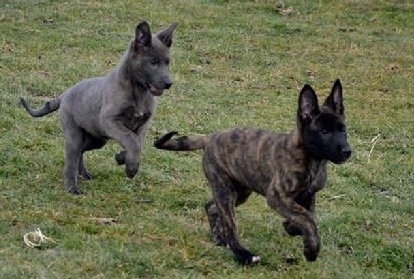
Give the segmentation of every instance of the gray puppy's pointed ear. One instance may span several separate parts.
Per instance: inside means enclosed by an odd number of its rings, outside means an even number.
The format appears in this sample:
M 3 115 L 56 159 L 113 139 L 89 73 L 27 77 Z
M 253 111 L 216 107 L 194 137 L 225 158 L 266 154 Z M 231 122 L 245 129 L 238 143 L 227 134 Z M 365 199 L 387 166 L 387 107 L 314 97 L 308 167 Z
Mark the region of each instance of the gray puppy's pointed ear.
M 156 36 L 163 44 L 169 48 L 172 44 L 172 39 L 173 33 L 176 28 L 178 24 L 179 23 L 173 23 L 172 25 L 156 34 Z
M 324 105 L 330 108 L 335 112 L 342 115 L 344 114 L 343 96 L 342 93 L 342 87 L 341 83 L 339 79 L 337 79 L 334 84 L 331 91 L 330 95 L 327 98 L 324 103 Z
M 320 111 L 316 94 L 314 90 L 313 90 L 311 86 L 306 84 L 301 91 L 299 96 L 298 105 L 298 117 L 301 122 L 307 122 L 311 121 L 314 117 L 320 114 Z
M 150 28 L 147 22 L 146 21 L 142 21 L 136 26 L 134 44 L 135 50 L 146 47 L 150 47 L 151 45 L 152 36 L 151 33 Z

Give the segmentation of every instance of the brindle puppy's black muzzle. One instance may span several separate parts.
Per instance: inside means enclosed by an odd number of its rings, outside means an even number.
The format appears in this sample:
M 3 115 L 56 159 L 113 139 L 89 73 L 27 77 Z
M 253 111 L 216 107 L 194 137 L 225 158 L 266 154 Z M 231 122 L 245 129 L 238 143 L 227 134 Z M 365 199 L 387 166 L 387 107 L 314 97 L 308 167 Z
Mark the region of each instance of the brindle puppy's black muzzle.
M 347 144 L 346 146 L 340 147 L 339 146 L 338 152 L 336 158 L 331 158 L 333 159 L 329 160 L 336 164 L 342 164 L 346 162 L 350 157 L 352 153 L 351 147 Z

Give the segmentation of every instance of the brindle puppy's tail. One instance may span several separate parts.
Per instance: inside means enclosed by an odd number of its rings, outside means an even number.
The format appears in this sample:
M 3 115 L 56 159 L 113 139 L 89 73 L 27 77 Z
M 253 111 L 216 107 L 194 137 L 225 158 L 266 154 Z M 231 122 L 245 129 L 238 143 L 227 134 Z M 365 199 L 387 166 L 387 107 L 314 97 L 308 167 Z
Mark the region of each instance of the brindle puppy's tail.
M 176 132 L 170 132 L 160 137 L 154 141 L 154 146 L 159 149 L 162 149 L 178 151 L 188 151 L 200 149 L 204 149 L 210 138 L 210 136 L 185 136 L 172 139 L 174 135 L 179 134 Z
M 20 102 L 21 104 L 29 114 L 33 117 L 40 117 L 50 113 L 59 109 L 61 101 L 59 97 L 57 97 L 45 103 L 42 107 L 38 109 L 34 109 L 30 107 L 26 100 L 22 98 L 20 98 Z

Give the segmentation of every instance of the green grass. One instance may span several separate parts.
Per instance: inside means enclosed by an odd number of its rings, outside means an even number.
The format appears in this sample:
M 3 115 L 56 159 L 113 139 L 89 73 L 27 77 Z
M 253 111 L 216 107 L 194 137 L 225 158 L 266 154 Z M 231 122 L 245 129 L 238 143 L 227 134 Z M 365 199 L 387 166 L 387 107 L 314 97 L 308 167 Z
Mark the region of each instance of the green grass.
M 413 148 L 414 66 L 414 4 L 408 0 L 285 1 L 285 9 L 292 8 L 290 15 L 279 14 L 275 0 L 242 1 L 207 0 L 148 1 L 130 0 L 116 1 L 0 0 L 0 278 L 308 278 L 414 278 L 414 153 Z M 328 186 L 318 195 L 317 208 L 322 247 L 318 261 L 307 263 L 302 256 L 302 239 L 289 237 L 281 226 L 282 219 L 266 206 L 263 198 L 256 196 L 237 210 L 238 225 L 243 243 L 263 258 L 259 265 L 248 268 L 237 265 L 227 249 L 215 247 L 209 239 L 208 226 L 203 207 L 209 196 L 209 190 L 200 166 L 201 153 L 172 153 L 156 150 L 151 143 L 158 132 L 174 129 L 183 134 L 212 132 L 234 126 L 249 126 L 289 132 L 294 126 L 298 92 L 305 83 L 310 83 L 322 97 L 327 95 L 336 77 L 343 82 L 349 136 L 354 152 L 351 161 L 341 166 L 329 165 Z M 86 163 L 95 176 L 94 181 L 80 181 L 85 195 L 77 197 L 65 193 L 62 181 L 63 139 L 56 113 L 40 119 L 31 119 L 18 104 L 19 96 L 26 96 L 37 106 L 82 79 L 103 75 L 116 66 L 133 34 L 135 25 L 142 19 L 147 20 L 155 32 L 175 21 L 180 22 L 174 37 L 171 70 L 175 84 L 160 100 L 152 130 L 148 136 L 139 176 L 131 180 L 125 177 L 123 169 L 115 165 L 113 154 L 120 149 L 115 143 L 88 154 Z M 23 235 L 38 228 L 59 244 L 43 249 L 29 249 L 23 242 Z M 94 218 L 116 218 L 114 225 L 98 224 Z M 373 149 L 371 140 L 380 134 Z

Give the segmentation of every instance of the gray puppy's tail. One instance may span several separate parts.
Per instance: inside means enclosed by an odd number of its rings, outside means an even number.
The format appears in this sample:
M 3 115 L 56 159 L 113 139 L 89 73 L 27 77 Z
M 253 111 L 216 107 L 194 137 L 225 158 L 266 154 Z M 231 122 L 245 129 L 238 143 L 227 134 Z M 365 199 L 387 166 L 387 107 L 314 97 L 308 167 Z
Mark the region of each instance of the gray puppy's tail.
M 204 149 L 210 139 L 210 135 L 202 136 L 185 136 L 172 139 L 173 136 L 177 134 L 177 132 L 169 132 L 154 141 L 154 146 L 159 149 L 162 149 L 178 151 L 188 151 L 200 149 Z
M 33 117 L 40 117 L 50 113 L 59 109 L 61 101 L 59 97 L 57 97 L 45 103 L 42 107 L 38 109 L 34 109 L 30 107 L 26 100 L 22 98 L 20 98 L 20 102 L 21 104 L 29 114 Z

